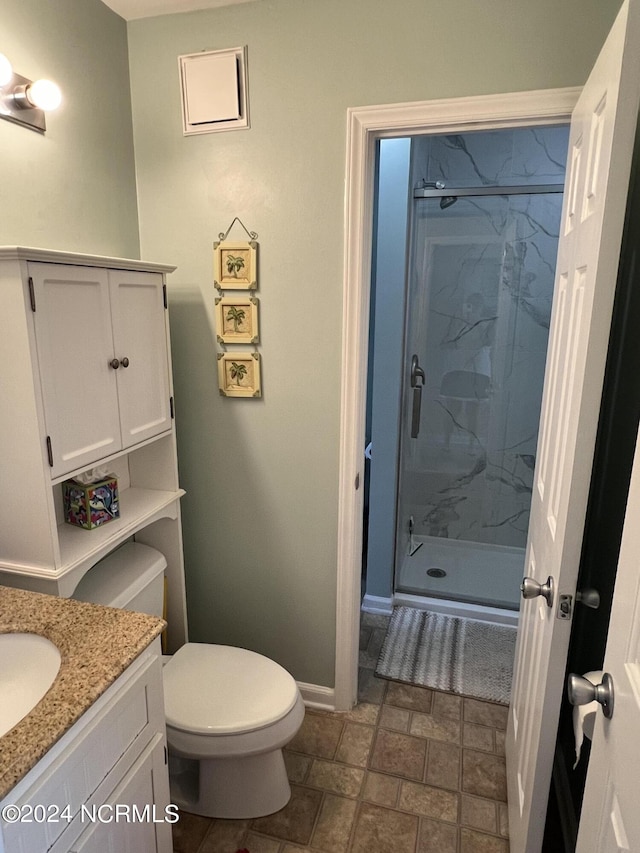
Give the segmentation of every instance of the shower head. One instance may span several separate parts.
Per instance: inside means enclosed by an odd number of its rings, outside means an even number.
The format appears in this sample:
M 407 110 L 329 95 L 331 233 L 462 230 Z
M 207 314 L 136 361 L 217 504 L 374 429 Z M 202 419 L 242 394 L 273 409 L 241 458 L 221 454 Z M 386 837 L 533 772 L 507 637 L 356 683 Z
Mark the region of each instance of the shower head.
M 440 200 L 440 209 L 443 210 L 453 205 L 457 200 L 457 196 L 443 196 Z

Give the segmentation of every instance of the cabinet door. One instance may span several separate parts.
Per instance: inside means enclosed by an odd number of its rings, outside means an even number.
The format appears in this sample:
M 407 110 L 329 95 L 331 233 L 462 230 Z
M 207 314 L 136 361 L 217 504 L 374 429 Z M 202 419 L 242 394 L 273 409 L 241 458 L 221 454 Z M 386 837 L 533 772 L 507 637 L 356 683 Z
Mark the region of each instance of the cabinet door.
M 167 769 L 164 763 L 164 740 L 157 734 L 156 740 L 149 744 L 113 792 L 106 803 L 91 803 L 86 806 L 83 813 L 85 822 L 90 822 L 89 827 L 71 847 L 68 853 L 171 853 L 172 847 L 171 824 L 166 819 L 173 820 L 173 814 L 167 811 L 169 796 Z
M 169 374 L 162 275 L 153 273 L 113 270 L 109 272 L 115 354 L 120 363 L 117 373 L 123 447 L 128 447 L 171 429 Z
M 32 263 L 27 268 L 33 283 L 35 302 L 34 315 L 38 365 L 40 373 L 46 432 L 50 439 L 53 464 L 51 474 L 56 477 L 77 468 L 87 467 L 97 460 L 122 449 L 115 372 L 108 362 L 114 357 L 107 271 L 89 267 Z

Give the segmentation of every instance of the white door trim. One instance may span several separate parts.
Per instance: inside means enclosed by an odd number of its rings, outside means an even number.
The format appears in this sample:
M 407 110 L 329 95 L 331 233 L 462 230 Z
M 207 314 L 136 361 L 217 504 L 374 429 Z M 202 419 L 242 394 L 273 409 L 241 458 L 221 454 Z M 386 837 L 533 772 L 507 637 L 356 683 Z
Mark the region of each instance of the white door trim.
M 347 151 L 346 155 L 344 273 L 338 517 L 335 692 L 335 710 L 348 710 L 356 703 L 357 693 L 362 545 L 363 492 L 360 488 L 364 474 L 365 421 L 372 238 L 375 144 L 378 139 L 410 135 L 463 132 L 568 122 L 581 88 L 565 88 L 463 98 L 352 108 L 347 111 Z

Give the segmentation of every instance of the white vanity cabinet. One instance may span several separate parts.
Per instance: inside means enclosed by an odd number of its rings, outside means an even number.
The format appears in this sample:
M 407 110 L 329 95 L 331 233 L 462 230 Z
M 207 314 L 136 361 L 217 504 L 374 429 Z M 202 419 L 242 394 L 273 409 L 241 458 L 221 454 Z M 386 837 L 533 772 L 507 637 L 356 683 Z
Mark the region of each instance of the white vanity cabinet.
M 27 271 L 44 413 L 45 439 L 51 476 L 56 477 L 82 467 L 87 467 L 109 455 L 171 430 L 171 398 L 165 322 L 164 278 L 159 273 L 27 262 Z
M 174 267 L 140 261 L 16 247 L 0 247 L 0 584 L 70 597 L 83 575 L 101 558 L 132 537 L 161 551 L 167 559 L 168 651 L 172 651 L 186 641 L 186 610 L 179 502 L 183 494 L 178 481 L 165 277 Z M 72 526 L 63 520 L 62 481 L 98 466 L 118 478 L 120 517 L 90 531 Z
M 172 825 L 177 814 L 170 804 L 164 716 L 160 643 L 157 639 L 124 672 L 0 803 L 0 851 L 6 853 L 172 853 Z

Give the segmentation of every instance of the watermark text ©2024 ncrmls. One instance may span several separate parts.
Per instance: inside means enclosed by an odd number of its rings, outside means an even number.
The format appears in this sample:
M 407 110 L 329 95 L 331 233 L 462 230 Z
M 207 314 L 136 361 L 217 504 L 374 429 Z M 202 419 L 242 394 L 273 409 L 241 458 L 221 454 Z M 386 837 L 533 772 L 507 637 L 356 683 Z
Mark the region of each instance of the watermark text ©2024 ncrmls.
M 84 804 L 78 809 L 73 809 L 70 805 L 60 806 L 52 804 L 46 805 L 31 804 L 17 805 L 9 804 L 0 809 L 0 820 L 6 823 L 49 823 L 70 822 L 75 819 L 83 823 L 177 823 L 179 819 L 178 807 L 172 804 L 162 807 L 152 804 L 139 805 L 135 804 L 109 804 L 91 805 Z

